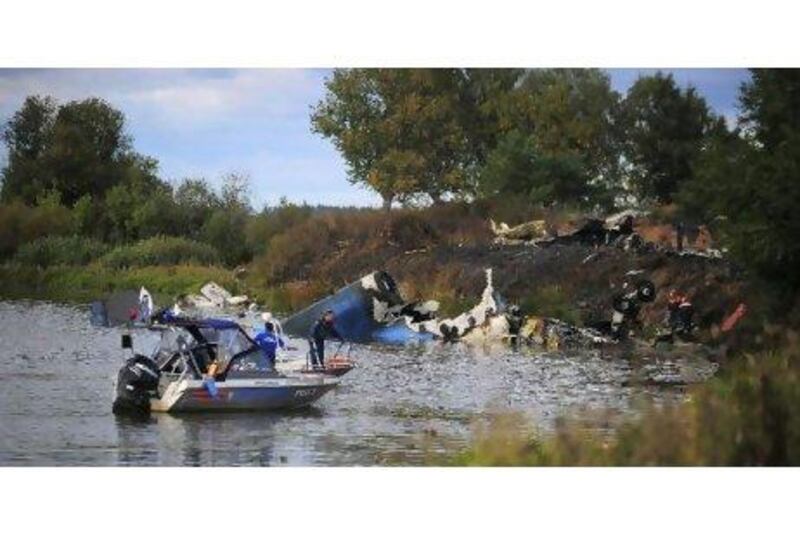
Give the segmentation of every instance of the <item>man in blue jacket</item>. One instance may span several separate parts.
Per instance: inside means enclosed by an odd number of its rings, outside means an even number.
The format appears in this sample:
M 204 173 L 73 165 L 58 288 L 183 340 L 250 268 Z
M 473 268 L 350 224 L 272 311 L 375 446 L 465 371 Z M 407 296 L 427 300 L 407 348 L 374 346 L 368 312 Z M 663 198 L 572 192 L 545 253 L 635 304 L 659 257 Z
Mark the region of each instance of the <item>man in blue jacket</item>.
M 274 370 L 275 366 L 276 352 L 278 347 L 285 348 L 285 344 L 281 338 L 276 334 L 274 324 L 270 321 L 266 321 L 264 331 L 255 336 L 254 340 L 261 349 L 264 354 L 267 365 L 266 370 Z
M 311 362 L 313 367 L 318 368 L 324 368 L 324 362 L 325 340 L 328 338 L 334 338 L 340 341 L 344 341 L 334 324 L 335 316 L 333 310 L 326 310 L 322 316 L 314 325 L 311 329 L 309 335 L 309 342 L 311 353 Z

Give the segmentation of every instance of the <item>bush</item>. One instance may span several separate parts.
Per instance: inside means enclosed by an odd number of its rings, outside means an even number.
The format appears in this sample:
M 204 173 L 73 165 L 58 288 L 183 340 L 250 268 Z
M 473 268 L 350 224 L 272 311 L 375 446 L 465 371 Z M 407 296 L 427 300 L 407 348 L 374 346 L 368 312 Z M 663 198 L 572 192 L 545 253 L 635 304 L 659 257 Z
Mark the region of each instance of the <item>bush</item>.
M 40 238 L 21 246 L 13 258 L 14 262 L 24 265 L 44 268 L 55 265 L 85 265 L 104 255 L 108 250 L 108 246 L 101 242 L 94 239 L 74 235 L 72 236 L 52 236 Z
M 72 224 L 71 213 L 67 208 L 52 201 L 47 201 L 36 207 L 28 206 L 19 201 L 15 201 L 8 204 L 0 204 L 0 258 L 7 258 L 13 255 L 17 249 L 22 243 L 29 242 L 44 236 L 69 234 Z
M 245 230 L 249 216 L 248 211 L 238 208 L 222 208 L 215 211 L 202 228 L 203 240 L 217 250 L 219 256 L 226 265 L 235 266 L 249 261 L 252 257 L 245 241 Z
M 574 304 L 570 295 L 559 285 L 544 285 L 538 287 L 521 301 L 520 306 L 524 314 L 550 317 L 562 320 L 574 324 L 581 325 L 581 316 L 579 311 Z
M 129 245 L 119 246 L 108 253 L 101 258 L 101 264 L 111 268 L 123 268 L 148 266 L 190 264 L 209 265 L 219 264 L 220 260 L 218 253 L 212 246 L 187 239 L 178 237 L 158 236 Z

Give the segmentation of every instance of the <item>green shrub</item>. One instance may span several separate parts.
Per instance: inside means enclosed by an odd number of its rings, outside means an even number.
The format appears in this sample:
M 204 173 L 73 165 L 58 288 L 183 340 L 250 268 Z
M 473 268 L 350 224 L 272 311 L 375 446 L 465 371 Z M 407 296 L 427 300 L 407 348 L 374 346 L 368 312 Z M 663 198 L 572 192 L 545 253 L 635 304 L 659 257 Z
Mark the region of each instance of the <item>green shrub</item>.
M 523 312 L 527 315 L 535 315 L 556 318 L 574 324 L 581 324 L 581 319 L 580 312 L 575 306 L 570 295 L 568 295 L 560 285 L 544 285 L 539 287 L 522 300 L 520 306 Z
M 647 405 L 635 416 L 621 423 L 610 437 L 593 434 L 586 421 L 564 418 L 558 423 L 554 434 L 543 434 L 535 430 L 520 413 L 499 414 L 477 427 L 472 445 L 452 460 L 450 464 L 494 466 L 507 465 L 633 466 L 668 465 L 787 466 L 800 464 L 800 412 L 796 407 L 800 401 L 800 357 L 797 346 L 789 346 L 779 353 L 761 353 L 744 357 L 732 364 L 710 382 L 695 387 L 686 402 Z
M 101 242 L 90 238 L 74 235 L 72 236 L 52 236 L 40 238 L 22 245 L 14 256 L 13 261 L 26 266 L 47 267 L 55 265 L 85 265 L 104 255 L 108 250 L 108 246 Z
M 217 264 L 221 261 L 216 250 L 210 245 L 178 237 L 158 236 L 132 244 L 116 247 L 101 258 L 101 263 L 105 266 L 112 268 L 123 268 L 149 266 L 189 264 L 210 265 Z
M 70 233 L 72 228 L 70 211 L 65 207 L 56 203 L 53 199 L 45 198 L 45 202 L 38 206 L 31 207 L 19 201 L 14 201 L 7 204 L 0 204 L 0 258 L 7 258 L 13 256 L 18 247 L 24 243 L 49 235 L 61 235 Z

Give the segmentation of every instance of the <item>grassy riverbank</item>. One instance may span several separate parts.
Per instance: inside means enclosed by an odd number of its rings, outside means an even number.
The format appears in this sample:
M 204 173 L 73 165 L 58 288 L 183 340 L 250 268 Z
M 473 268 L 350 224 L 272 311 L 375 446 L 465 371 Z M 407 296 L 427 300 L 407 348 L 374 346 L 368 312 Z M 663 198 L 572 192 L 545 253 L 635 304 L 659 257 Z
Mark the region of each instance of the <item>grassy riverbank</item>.
M 800 401 L 800 351 L 796 342 L 781 352 L 760 353 L 744 357 L 724 369 L 719 376 L 693 389 L 685 402 L 661 407 L 646 406 L 634 417 L 624 422 L 605 438 L 567 416 L 558 423 L 554 434 L 546 436 L 537 433 L 531 422 L 516 414 L 496 415 L 491 422 L 475 427 L 472 444 L 445 464 L 464 466 L 744 466 L 771 465 L 800 465 L 800 412 L 796 409 Z
M 488 219 L 516 223 L 538 217 L 553 225 L 581 215 L 567 210 L 533 209 L 523 204 L 501 206 L 475 203 L 446 205 L 393 211 L 355 210 L 309 213 L 277 229 L 270 218 L 260 220 L 271 229 L 260 245 L 264 250 L 239 269 L 223 265 L 204 244 L 184 239 L 156 237 L 108 250 L 92 242 L 75 242 L 67 237 L 46 239 L 24 248 L 0 268 L 0 298 L 31 298 L 84 303 L 118 290 L 146 287 L 166 304 L 179 295 L 195 292 L 205 283 L 212 280 L 236 294 L 246 294 L 274 312 L 293 312 L 377 269 L 391 273 L 407 300 L 439 300 L 443 315 L 455 315 L 477 302 L 485 283 L 485 268 L 493 268 L 495 287 L 510 301 L 519 304 L 526 313 L 555 317 L 579 324 L 608 319 L 612 297 L 619 289 L 626 271 L 641 270 L 656 283 L 659 293 L 656 301 L 642 310 L 643 325 L 651 327 L 663 318 L 666 290 L 674 288 L 687 292 L 695 301 L 698 323 L 706 333 L 740 302 L 746 286 L 728 262 L 670 256 L 660 253 L 638 253 L 611 247 L 595 248 L 580 244 L 542 248 L 523 245 L 505 246 L 495 245 Z M 658 221 L 644 219 L 636 230 L 646 231 L 659 226 Z M 82 246 L 86 253 L 73 253 Z
M 205 282 L 214 281 L 232 290 L 236 290 L 238 283 L 231 271 L 219 267 L 190 265 L 154 266 L 126 269 L 113 269 L 94 264 L 85 266 L 53 266 L 45 268 L 33 268 L 26 266 L 7 264 L 0 268 L 0 297 L 7 299 L 36 299 L 75 303 L 84 303 L 101 298 L 119 290 L 136 289 L 144 285 L 160 300 L 170 300 L 179 295 L 198 291 Z

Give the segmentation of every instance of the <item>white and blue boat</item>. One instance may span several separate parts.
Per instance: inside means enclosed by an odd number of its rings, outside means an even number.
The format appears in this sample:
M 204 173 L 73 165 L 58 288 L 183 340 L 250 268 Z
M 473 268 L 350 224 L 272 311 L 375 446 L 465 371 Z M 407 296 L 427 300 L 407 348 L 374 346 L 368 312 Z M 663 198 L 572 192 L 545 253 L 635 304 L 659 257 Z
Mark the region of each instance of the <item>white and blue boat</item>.
M 116 397 L 113 411 L 118 413 L 268 410 L 293 409 L 310 405 L 339 384 L 339 378 L 320 372 L 279 373 L 269 366 L 260 348 L 237 322 L 220 319 L 191 319 L 162 313 L 155 317 L 149 328 L 161 331 L 160 341 L 150 356 L 136 354 L 127 360 L 118 375 Z M 123 348 L 133 348 L 130 335 L 123 335 Z

